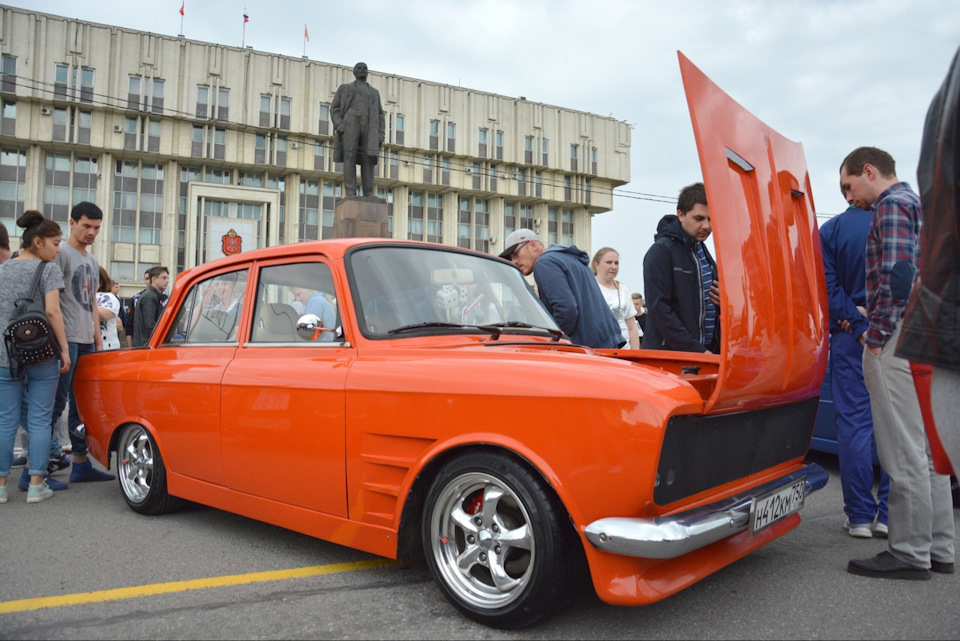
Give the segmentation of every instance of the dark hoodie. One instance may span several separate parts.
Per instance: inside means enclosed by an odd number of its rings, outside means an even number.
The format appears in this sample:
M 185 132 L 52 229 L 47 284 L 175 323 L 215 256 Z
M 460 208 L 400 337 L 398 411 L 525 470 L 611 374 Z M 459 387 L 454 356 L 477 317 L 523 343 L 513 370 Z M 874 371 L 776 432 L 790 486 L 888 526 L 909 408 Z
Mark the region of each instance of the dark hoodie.
M 596 348 L 618 348 L 623 341 L 618 322 L 604 299 L 594 275 L 588 266 L 589 258 L 587 254 L 573 245 L 569 246 L 552 245 L 539 256 L 534 265 L 533 274 L 540 298 L 560 328 L 574 343 Z
M 710 345 L 704 345 L 704 308 L 699 262 L 696 256 L 696 240 L 684 231 L 677 215 L 667 215 L 660 220 L 654 243 L 645 255 L 643 267 L 645 300 L 647 304 L 647 318 L 642 348 L 679 351 L 704 352 L 708 349 L 719 354 L 720 320 L 720 309 L 717 309 L 716 329 Z M 705 246 L 705 252 L 713 273 L 713 280 L 717 279 L 716 263 Z

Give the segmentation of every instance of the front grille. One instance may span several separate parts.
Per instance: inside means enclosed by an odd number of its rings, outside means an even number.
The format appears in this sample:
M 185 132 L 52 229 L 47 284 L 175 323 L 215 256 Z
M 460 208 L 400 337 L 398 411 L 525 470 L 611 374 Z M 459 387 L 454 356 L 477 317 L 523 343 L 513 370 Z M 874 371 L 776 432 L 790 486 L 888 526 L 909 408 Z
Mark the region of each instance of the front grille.
M 749 475 L 806 454 L 814 428 L 819 397 L 792 404 L 759 410 L 707 416 L 676 416 L 668 421 L 658 469 L 658 483 L 654 491 L 655 503 L 662 506 L 706 490 Z

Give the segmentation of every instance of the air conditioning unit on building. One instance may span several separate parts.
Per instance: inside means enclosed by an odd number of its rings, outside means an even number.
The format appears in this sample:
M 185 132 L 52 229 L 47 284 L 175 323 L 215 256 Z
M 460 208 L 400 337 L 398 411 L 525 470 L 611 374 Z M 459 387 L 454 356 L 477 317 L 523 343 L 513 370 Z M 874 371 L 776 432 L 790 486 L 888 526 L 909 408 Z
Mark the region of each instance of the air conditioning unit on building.
M 534 225 L 536 226 L 540 226 L 541 224 L 541 218 L 535 218 L 534 221 Z
M 295 141 L 294 141 L 290 143 L 290 147 L 293 149 L 299 149 L 300 147 L 300 143 Z
M 116 133 L 120 133 L 122 132 L 122 128 L 121 125 L 117 124 L 116 123 L 113 127 L 113 131 Z
M 42 115 L 46 116 L 51 114 L 51 111 L 49 107 L 43 106 L 40 110 L 41 115 Z

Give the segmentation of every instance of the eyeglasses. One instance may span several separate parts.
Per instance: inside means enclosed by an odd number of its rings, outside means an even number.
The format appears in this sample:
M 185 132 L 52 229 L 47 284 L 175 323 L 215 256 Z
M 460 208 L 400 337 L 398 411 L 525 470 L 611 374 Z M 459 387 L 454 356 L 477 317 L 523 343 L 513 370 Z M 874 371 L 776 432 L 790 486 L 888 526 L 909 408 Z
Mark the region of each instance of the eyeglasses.
M 509 258 L 512 261 L 516 260 L 521 249 L 531 241 L 525 241 L 516 246 L 515 250 L 511 253 Z

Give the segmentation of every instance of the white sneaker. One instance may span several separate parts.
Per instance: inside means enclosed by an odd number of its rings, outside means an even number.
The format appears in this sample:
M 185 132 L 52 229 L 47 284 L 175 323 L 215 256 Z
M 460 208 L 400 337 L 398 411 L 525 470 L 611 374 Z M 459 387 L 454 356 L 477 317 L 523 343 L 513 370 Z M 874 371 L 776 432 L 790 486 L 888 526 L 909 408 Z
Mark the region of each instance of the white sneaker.
M 873 525 L 873 534 L 879 537 L 888 537 L 888 525 L 882 522 L 876 521 Z
M 848 517 L 844 523 L 844 527 L 848 532 L 851 537 L 860 538 L 873 538 L 873 533 L 871 529 L 871 523 L 857 524 L 851 524 Z
M 38 503 L 47 500 L 53 496 L 53 491 L 47 485 L 45 480 L 40 485 L 28 485 L 28 492 L 26 502 L 29 503 Z

